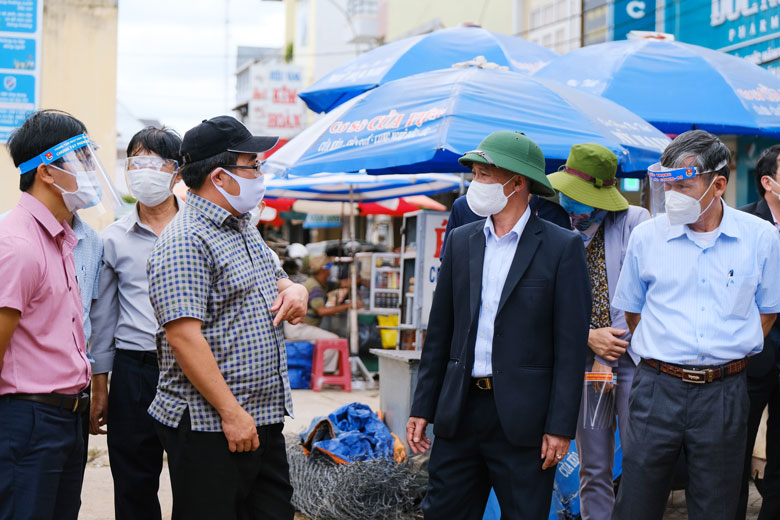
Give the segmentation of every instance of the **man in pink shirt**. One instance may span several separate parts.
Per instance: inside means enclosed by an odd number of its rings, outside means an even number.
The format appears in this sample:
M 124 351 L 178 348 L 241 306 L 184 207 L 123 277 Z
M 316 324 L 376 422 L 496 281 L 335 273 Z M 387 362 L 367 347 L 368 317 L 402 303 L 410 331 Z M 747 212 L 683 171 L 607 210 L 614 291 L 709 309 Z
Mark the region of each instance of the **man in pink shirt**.
M 46 110 L 34 113 L 9 137 L 8 148 L 15 165 L 21 171 L 20 188 L 23 192 L 18 204 L 0 223 L 0 387 L 0 519 L 76 519 L 78 515 L 83 469 L 82 413 L 88 406 L 88 397 L 83 391 L 90 381 L 91 371 L 86 354 L 81 301 L 72 252 L 78 240 L 68 223 L 75 211 L 100 203 L 102 191 L 100 175 L 104 175 L 81 122 L 64 112 Z

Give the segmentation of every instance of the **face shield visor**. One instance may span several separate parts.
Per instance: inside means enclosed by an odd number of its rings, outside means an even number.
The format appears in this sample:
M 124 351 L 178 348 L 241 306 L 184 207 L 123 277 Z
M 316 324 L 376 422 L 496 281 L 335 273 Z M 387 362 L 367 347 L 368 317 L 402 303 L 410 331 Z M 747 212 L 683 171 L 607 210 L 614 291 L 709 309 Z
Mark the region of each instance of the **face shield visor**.
M 123 202 L 116 188 L 109 178 L 96 153 L 96 147 L 85 134 L 80 134 L 57 145 L 37 156 L 23 163 L 19 167 L 21 174 L 34 170 L 42 164 L 51 168 L 50 173 L 55 181 L 54 185 L 62 192 L 65 204 L 69 211 L 74 212 L 83 209 L 94 208 L 100 216 L 108 207 L 115 209 L 122 206 Z
M 170 197 L 177 178 L 178 170 L 178 162 L 171 159 L 165 159 L 158 156 L 142 156 L 127 157 L 125 167 L 125 179 L 131 195 L 146 206 L 154 207 L 162 203 Z
M 699 184 L 697 177 L 706 174 L 716 173 L 729 164 L 725 159 L 713 170 L 702 171 L 693 166 L 673 168 L 664 166 L 659 163 L 655 163 L 648 168 L 648 176 L 650 188 L 651 210 L 654 217 L 664 213 L 678 212 L 677 205 L 688 205 L 689 212 L 697 210 L 699 215 L 707 210 L 699 207 L 699 203 L 708 193 L 714 182 L 714 177 L 703 192 L 695 191 Z M 670 200 L 675 206 L 666 207 Z M 696 202 L 696 206 L 691 202 L 691 198 Z M 690 220 L 692 215 L 687 218 L 681 220 Z M 672 196 L 669 192 L 676 192 Z

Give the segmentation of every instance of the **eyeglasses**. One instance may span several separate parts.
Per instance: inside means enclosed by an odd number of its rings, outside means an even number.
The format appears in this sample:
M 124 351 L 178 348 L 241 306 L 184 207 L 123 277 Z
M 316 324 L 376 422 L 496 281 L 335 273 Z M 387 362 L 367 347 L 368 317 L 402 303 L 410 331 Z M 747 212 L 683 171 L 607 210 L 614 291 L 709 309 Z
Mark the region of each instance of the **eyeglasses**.
M 262 175 L 261 170 L 262 162 L 258 161 L 253 165 L 226 165 L 222 168 L 229 169 L 233 168 L 237 169 L 254 170 L 254 177 L 258 177 Z
M 156 156 L 132 156 L 127 158 L 126 163 L 126 169 L 131 170 L 145 168 L 149 168 L 168 173 L 176 173 L 178 170 L 178 161 L 171 159 L 166 159 Z

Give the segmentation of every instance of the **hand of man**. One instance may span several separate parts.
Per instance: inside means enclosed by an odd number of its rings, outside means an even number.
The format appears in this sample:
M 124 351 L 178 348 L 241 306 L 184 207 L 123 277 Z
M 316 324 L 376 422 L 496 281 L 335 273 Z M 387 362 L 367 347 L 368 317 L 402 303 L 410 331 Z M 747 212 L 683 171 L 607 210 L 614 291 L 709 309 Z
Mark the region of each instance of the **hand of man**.
M 605 373 L 612 373 L 613 369 L 611 366 L 600 363 L 598 360 L 594 360 L 592 368 L 592 372 Z M 614 384 L 611 383 L 606 383 L 606 388 L 605 388 L 607 392 L 611 390 Z
M 300 323 L 306 313 L 308 301 L 308 292 L 304 286 L 300 284 L 293 284 L 280 292 L 270 309 L 275 315 L 273 325 L 277 326 L 283 321 L 287 321 L 293 325 Z
M 543 459 L 542 469 L 545 470 L 556 465 L 556 464 L 562 460 L 569 450 L 570 440 L 569 438 L 548 434 L 544 434 L 541 452 L 541 459 Z
M 107 382 L 107 374 L 96 374 L 93 376 L 92 383 L 89 420 L 90 424 L 89 433 L 93 435 L 106 434 L 108 430 L 101 428 L 107 424 L 108 397 Z
M 243 452 L 254 451 L 259 448 L 259 440 L 256 427 L 255 422 L 251 415 L 242 408 L 238 407 L 236 409 L 222 417 L 222 425 L 224 434 L 228 442 L 230 452 Z
M 414 417 L 410 417 L 406 428 L 407 442 L 414 454 L 425 453 L 431 446 L 431 442 L 425 431 L 428 423 L 426 419 Z
M 623 329 L 618 329 L 610 327 L 603 327 L 605 328 L 591 329 L 589 332 L 588 345 L 597 355 L 606 360 L 612 362 L 617 360 L 626 350 L 630 343 L 619 338 L 627 332 Z

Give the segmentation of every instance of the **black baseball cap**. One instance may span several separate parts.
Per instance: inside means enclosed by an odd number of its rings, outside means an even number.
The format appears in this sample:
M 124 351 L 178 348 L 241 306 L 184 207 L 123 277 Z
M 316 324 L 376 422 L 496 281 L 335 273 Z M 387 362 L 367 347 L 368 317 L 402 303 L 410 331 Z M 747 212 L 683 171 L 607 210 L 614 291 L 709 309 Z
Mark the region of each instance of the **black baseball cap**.
M 232 116 L 218 116 L 202 122 L 185 133 L 180 148 L 181 163 L 186 164 L 205 159 L 227 151 L 239 153 L 261 153 L 269 150 L 275 146 L 279 139 L 275 136 L 253 136 L 246 126 Z

